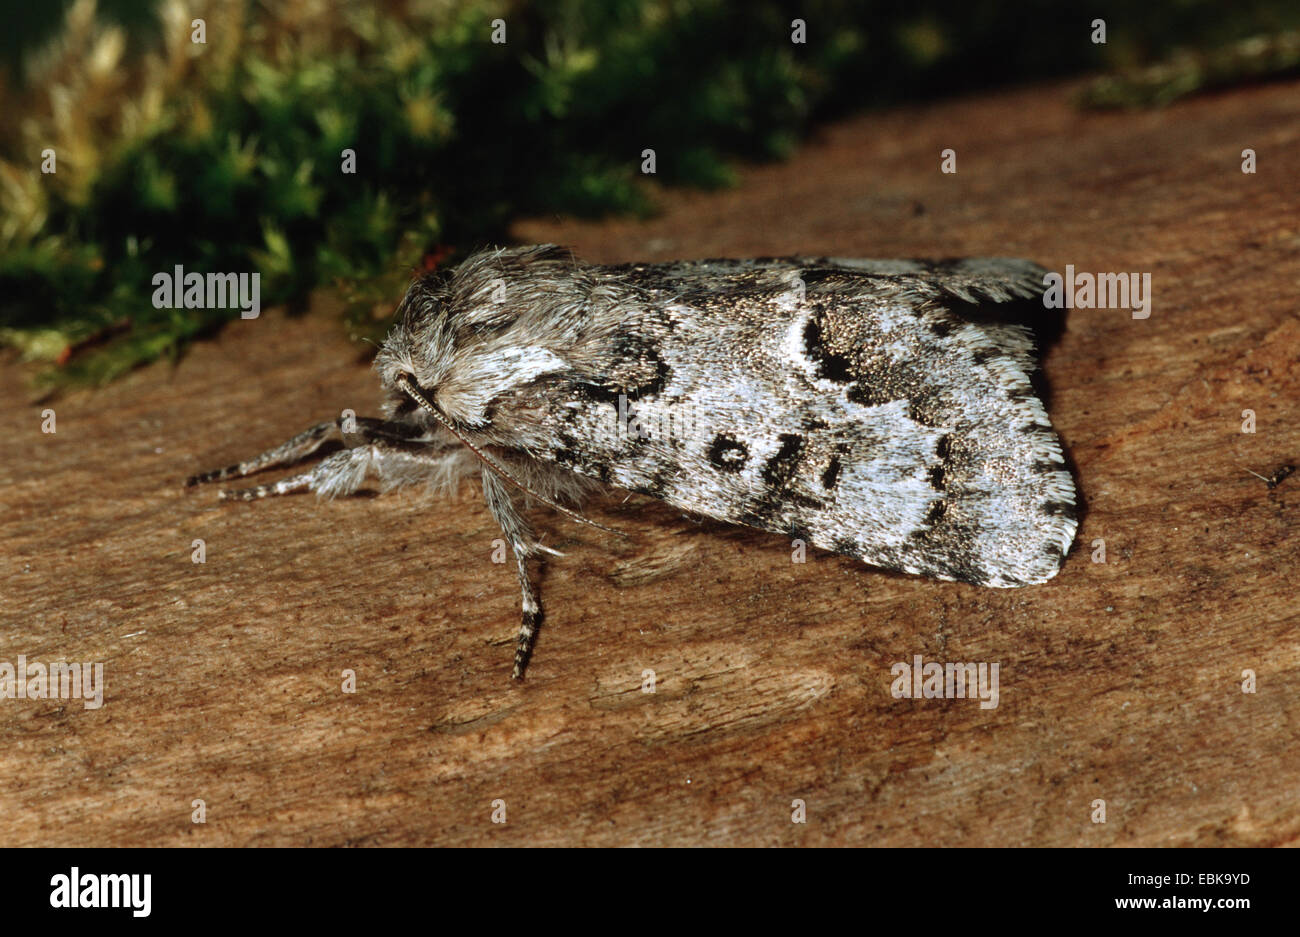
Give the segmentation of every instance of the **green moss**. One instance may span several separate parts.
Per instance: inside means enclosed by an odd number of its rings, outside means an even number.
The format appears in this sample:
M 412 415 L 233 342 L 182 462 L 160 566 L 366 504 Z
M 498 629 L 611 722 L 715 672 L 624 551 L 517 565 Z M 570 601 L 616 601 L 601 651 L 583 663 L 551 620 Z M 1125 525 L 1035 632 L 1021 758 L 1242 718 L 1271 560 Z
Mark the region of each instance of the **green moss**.
M 1096 109 L 1134 109 L 1166 106 L 1187 95 L 1253 82 L 1300 75 L 1300 32 L 1286 32 L 1278 35 L 1254 37 L 1208 51 L 1182 50 L 1161 63 L 1143 68 L 1130 68 L 1098 78 L 1085 87 L 1079 96 L 1080 106 Z
M 1010 5 L 993 2 L 807 0 L 796 13 L 771 0 L 735 5 L 717 0 L 566 0 L 325 5 L 305 18 L 296 4 L 274 0 L 191 0 L 177 20 L 123 0 L 112 0 L 109 19 L 98 20 L 76 3 L 22 83 L 0 80 L 0 344 L 51 365 L 40 381 L 101 383 L 209 333 L 240 310 L 154 309 L 152 276 L 181 263 L 187 272 L 259 272 L 263 307 L 296 299 L 320 284 L 336 284 L 348 300 L 347 327 L 358 339 L 378 336 L 413 272 L 503 237 L 511 220 L 525 214 L 651 213 L 656 184 L 711 188 L 735 184 L 737 160 L 781 158 L 792 152 L 810 122 L 857 107 L 1108 65 L 1112 56 L 1149 57 L 1206 37 L 1230 39 L 1286 24 L 1295 11 L 1278 0 L 1244 0 L 1228 14 L 1207 0 L 1190 0 L 1159 10 L 1097 0 L 1084 15 L 1064 12 L 1056 0 Z M 1209 59 L 1145 90 L 1097 88 L 1093 103 L 1159 100 L 1225 80 L 1234 69 L 1264 75 L 1295 62 L 1290 46 L 1257 53 L 1252 65 Z M 1086 24 L 1095 16 L 1109 19 L 1112 43 L 1091 45 Z M 16 15 L 47 29 L 49 7 L 29 5 Z M 206 18 L 208 44 L 189 42 L 190 18 Z M 42 174 L 37 154 L 50 147 L 58 154 L 58 173 Z M 639 171 L 644 148 L 655 149 L 658 172 L 651 180 Z M 792 16 L 806 20 L 807 43 L 790 43 Z M 496 17 L 507 20 L 507 43 L 489 41 Z M 341 172 L 343 150 L 355 151 L 356 174 Z

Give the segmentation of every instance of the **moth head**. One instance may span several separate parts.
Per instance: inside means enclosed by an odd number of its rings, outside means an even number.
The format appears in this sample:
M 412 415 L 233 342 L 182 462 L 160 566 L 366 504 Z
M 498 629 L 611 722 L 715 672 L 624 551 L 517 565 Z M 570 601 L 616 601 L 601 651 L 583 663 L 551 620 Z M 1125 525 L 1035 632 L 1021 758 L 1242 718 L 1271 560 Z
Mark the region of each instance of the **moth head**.
M 387 393 L 386 414 L 425 423 L 434 416 L 416 400 L 416 394 L 460 430 L 487 433 L 498 418 L 524 405 L 540 383 L 571 370 L 564 353 L 572 347 L 573 336 L 564 328 L 564 317 L 555 316 L 555 296 L 563 294 L 565 284 L 555 276 L 547 277 L 550 266 L 536 247 L 511 251 L 486 251 L 472 256 L 453 272 L 424 275 L 412 283 L 398 310 L 399 323 L 391 332 L 375 361 Z

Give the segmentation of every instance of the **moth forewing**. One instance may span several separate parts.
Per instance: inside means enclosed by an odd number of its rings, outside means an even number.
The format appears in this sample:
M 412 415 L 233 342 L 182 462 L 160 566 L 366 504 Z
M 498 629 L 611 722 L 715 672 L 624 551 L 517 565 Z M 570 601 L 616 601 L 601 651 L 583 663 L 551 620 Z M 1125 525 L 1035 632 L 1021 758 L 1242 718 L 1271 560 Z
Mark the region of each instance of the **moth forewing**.
M 556 389 L 546 421 L 551 430 L 550 460 L 584 474 L 716 519 L 779 533 L 886 568 L 997 587 L 1043 582 L 1055 574 L 1074 534 L 1073 485 L 1045 413 L 1028 382 L 1033 341 L 1021 325 L 979 321 L 996 302 L 1032 295 L 1035 269 L 1021 261 L 1007 261 L 1001 278 L 994 260 L 937 266 L 928 278 L 910 261 L 901 273 L 859 271 L 850 261 L 707 262 L 600 269 L 601 276 L 630 284 L 623 329 L 602 366 Z M 639 385 L 619 379 L 633 368 L 642 371 Z

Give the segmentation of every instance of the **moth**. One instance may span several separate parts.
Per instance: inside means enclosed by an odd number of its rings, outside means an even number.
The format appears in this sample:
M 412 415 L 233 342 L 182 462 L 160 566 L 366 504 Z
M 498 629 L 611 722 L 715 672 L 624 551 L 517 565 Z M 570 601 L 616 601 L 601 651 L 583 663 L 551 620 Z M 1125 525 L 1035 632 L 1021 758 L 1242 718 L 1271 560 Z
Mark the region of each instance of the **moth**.
M 1032 332 L 999 312 L 1026 303 L 1041 310 L 1044 269 L 1023 259 L 970 259 L 946 261 L 791 258 L 587 266 L 560 247 L 548 245 L 480 251 L 453 269 L 414 279 L 375 363 L 384 390 L 383 417 L 323 422 L 247 462 L 191 477 L 187 485 L 227 479 L 305 460 L 331 438 L 347 444 L 308 471 L 256 488 L 222 492 L 222 497 L 249 500 L 308 489 L 326 498 L 353 493 L 372 475 L 384 490 L 415 483 L 450 492 L 468 475 L 480 477 L 487 505 L 514 553 L 523 600 L 512 676 L 523 676 L 542 615 L 534 574 L 539 560 L 559 552 L 542 544 L 521 511 L 521 493 L 593 527 L 578 509 L 585 497 L 608 486 L 648 495 L 686 512 L 769 532 L 890 570 L 993 587 L 1017 587 L 1045 582 L 1057 573 L 1076 533 L 1075 491 L 1058 439 L 1029 378 L 1035 366 Z

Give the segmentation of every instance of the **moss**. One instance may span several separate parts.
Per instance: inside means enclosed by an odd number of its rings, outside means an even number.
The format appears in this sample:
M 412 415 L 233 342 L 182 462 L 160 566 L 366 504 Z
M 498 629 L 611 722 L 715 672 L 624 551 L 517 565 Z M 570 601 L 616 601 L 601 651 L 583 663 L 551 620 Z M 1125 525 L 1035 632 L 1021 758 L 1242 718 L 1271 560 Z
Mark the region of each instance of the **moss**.
M 1079 96 L 1080 106 L 1093 109 L 1134 109 L 1166 106 L 1187 95 L 1248 83 L 1300 75 L 1300 32 L 1285 32 L 1277 35 L 1253 37 L 1207 51 L 1183 49 L 1164 61 L 1147 67 L 1132 67 L 1097 78 L 1085 87 Z
M 642 149 L 656 149 L 658 184 L 718 187 L 735 183 L 735 160 L 779 158 L 791 153 L 810 122 L 861 106 L 1104 65 L 1113 49 L 1130 58 L 1156 54 L 1187 38 L 1249 35 L 1246 28 L 1282 24 L 1285 3 L 1254 0 L 1235 6 L 1229 27 L 1209 0 L 1190 0 L 1167 11 L 1133 10 L 1121 0 L 1096 0 L 1084 18 L 1045 0 L 1016 5 L 976 2 L 807 0 L 796 14 L 769 0 L 737 5 L 714 0 L 526 0 L 304 4 L 282 0 L 165 0 L 156 7 L 113 0 L 99 16 L 91 0 L 73 0 L 56 29 L 45 5 L 28 5 L 14 15 L 51 32 L 44 44 L 26 44 L 25 81 L 0 80 L 0 341 L 47 365 L 41 383 L 101 383 L 209 333 L 240 310 L 155 309 L 151 279 L 158 271 L 260 272 L 262 306 L 292 301 L 321 284 L 335 284 L 348 299 L 347 326 L 358 338 L 375 338 L 412 273 L 502 238 L 512 218 L 528 214 L 650 213 L 654 188 L 640 172 Z M 1113 45 L 1092 46 L 1085 25 L 1093 16 L 1110 17 Z M 807 43 L 790 42 L 794 15 L 806 20 Z M 506 44 L 489 41 L 498 16 L 506 21 Z M 206 44 L 191 42 L 196 18 L 206 21 Z M 39 171 L 46 150 L 55 152 L 57 173 Z M 355 151 L 356 173 L 341 172 L 344 150 Z

